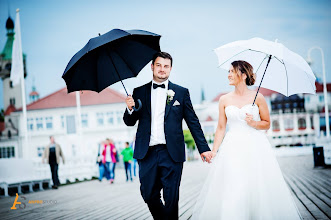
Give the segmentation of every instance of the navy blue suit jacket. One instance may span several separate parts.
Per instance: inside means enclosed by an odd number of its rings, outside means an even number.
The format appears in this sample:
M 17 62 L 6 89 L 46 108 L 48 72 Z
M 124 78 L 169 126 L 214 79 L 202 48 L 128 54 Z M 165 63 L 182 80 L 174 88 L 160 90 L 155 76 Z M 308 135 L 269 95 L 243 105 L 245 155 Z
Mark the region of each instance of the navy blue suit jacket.
M 182 125 L 182 120 L 185 119 L 200 153 L 210 150 L 203 133 L 198 119 L 194 111 L 190 98 L 188 89 L 184 88 L 169 81 L 168 89 L 175 92 L 173 99 L 169 104 L 166 104 L 164 124 L 164 129 L 166 141 L 167 149 L 172 159 L 176 162 L 185 162 L 185 146 Z M 151 132 L 151 90 L 152 82 L 151 82 L 140 87 L 134 89 L 132 97 L 133 96 L 134 100 L 140 99 L 142 102 L 142 108 L 137 112 L 134 111 L 130 116 L 126 108 L 123 119 L 127 126 L 134 126 L 138 120 L 139 121 L 136 138 L 134 154 L 134 158 L 139 159 L 143 159 L 148 152 Z M 172 106 L 176 100 L 180 103 L 180 105 Z

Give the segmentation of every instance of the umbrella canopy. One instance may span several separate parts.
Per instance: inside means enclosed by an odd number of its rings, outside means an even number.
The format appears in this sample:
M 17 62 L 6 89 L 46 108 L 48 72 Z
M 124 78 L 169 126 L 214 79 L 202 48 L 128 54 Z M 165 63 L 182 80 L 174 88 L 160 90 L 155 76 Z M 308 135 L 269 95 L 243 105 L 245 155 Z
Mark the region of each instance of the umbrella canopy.
M 65 70 L 62 77 L 65 80 L 67 87 L 69 93 L 74 91 L 89 90 L 99 92 L 110 85 L 128 78 L 137 76 L 143 67 L 152 60 L 152 58 L 155 53 L 160 51 L 159 41 L 161 36 L 153 33 L 142 30 L 126 30 L 114 29 L 100 36 L 90 39 L 86 45 L 72 57 Z
M 315 84 L 316 78 L 307 62 L 299 55 L 291 51 L 283 45 L 279 43 L 265 40 L 260 38 L 253 38 L 248 40 L 236 41 L 222 46 L 214 50 L 218 57 L 219 67 L 228 70 L 232 62 L 238 60 L 243 60 L 250 63 L 253 67 L 256 74 L 256 81 L 254 86 L 259 86 L 276 91 L 286 96 L 290 96 L 294 94 L 303 93 L 308 93 L 315 94 L 316 89 Z

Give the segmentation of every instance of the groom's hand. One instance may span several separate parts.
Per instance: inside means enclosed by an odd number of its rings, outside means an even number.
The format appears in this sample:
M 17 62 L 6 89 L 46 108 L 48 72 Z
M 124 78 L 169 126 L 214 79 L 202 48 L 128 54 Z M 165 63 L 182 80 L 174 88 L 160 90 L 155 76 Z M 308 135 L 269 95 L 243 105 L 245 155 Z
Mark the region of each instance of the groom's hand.
M 201 153 L 201 158 L 204 163 L 205 161 L 209 163 L 211 163 L 212 156 L 211 151 L 208 151 Z
M 131 111 L 133 106 L 135 106 L 135 104 L 134 100 L 131 95 L 128 95 L 126 99 L 126 103 L 129 110 Z

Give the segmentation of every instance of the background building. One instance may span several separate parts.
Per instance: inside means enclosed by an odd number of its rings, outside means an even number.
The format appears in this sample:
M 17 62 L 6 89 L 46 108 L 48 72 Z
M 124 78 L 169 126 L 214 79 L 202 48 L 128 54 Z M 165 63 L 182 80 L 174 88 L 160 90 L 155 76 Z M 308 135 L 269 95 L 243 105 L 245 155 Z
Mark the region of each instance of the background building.
M 260 91 L 265 97 L 270 113 L 271 127 L 266 133 L 273 147 L 288 146 L 310 146 L 315 144 L 316 140 L 325 136 L 324 98 L 323 94 L 322 84 L 316 83 L 316 95 L 304 94 L 293 95 L 289 97 L 286 97 L 276 92 L 267 89 L 261 88 Z M 218 102 L 220 97 L 226 93 L 221 93 L 212 100 L 208 102 L 205 101 L 200 104 L 194 106 L 201 123 L 204 132 L 209 143 L 213 143 L 215 131 L 218 123 Z M 331 103 L 331 85 L 328 83 L 328 98 Z

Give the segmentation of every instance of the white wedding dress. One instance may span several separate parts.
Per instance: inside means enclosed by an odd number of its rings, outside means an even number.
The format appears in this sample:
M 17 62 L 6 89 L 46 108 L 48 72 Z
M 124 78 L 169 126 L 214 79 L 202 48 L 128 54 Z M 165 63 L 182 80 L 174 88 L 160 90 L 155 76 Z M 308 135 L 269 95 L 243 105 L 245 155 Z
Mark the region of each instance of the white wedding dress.
M 251 127 L 244 121 L 246 112 L 252 114 L 255 120 L 260 120 L 259 111 L 258 106 L 246 105 L 241 108 L 232 105 L 225 107 L 225 112 L 227 119 L 228 131 L 225 136 L 219 150 L 217 156 L 213 159 L 209 173 L 196 204 L 193 213 L 192 219 L 204 219 L 213 220 L 215 219 L 228 220 L 293 220 L 301 218 L 294 203 L 288 187 L 282 175 L 280 168 L 271 148 L 271 146 L 264 132 Z

